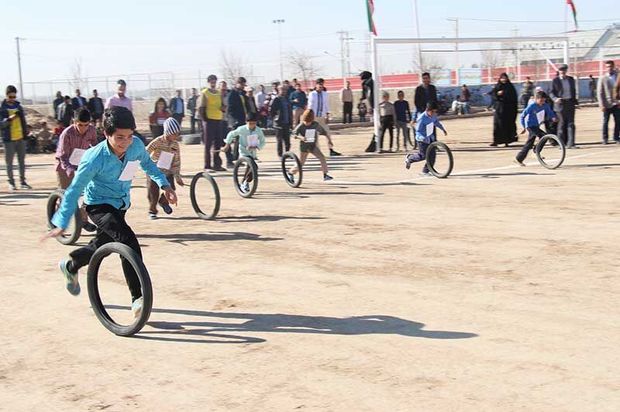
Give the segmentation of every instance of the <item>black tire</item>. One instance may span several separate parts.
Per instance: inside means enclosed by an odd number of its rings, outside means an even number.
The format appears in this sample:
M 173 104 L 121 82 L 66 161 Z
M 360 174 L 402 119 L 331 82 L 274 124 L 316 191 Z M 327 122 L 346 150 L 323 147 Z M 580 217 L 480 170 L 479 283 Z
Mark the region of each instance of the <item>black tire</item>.
M 241 156 L 235 163 L 233 170 L 233 180 L 235 189 L 240 196 L 244 198 L 249 198 L 253 196 L 257 189 L 258 185 L 258 167 L 253 159 L 249 157 Z M 249 186 L 249 190 L 247 191 L 242 190 L 241 186 L 241 182 L 239 180 L 239 171 L 243 165 L 245 174 L 245 168 L 249 167 L 253 176 L 253 179 Z
M 112 242 L 104 245 L 97 249 L 89 262 L 87 276 L 88 293 L 90 302 L 95 314 L 104 327 L 113 333 L 120 336 L 131 336 L 140 331 L 148 320 L 152 309 L 153 301 L 153 294 L 151 281 L 148 272 L 139 255 L 128 246 L 124 244 L 116 242 Z M 100 266 L 104 258 L 114 253 L 118 254 L 129 262 L 137 274 L 142 288 L 143 307 L 141 316 L 130 325 L 120 325 L 110 316 L 101 300 L 98 284 L 98 275 Z
M 544 167 L 551 170 L 559 168 L 564 162 L 566 154 L 566 148 L 560 139 L 556 135 L 548 134 L 540 138 L 540 139 L 536 146 L 536 156 L 540 164 Z M 550 151 L 545 151 L 545 148 L 550 146 L 554 147 L 554 152 L 550 154 Z
M 439 141 L 435 141 L 428 146 L 426 153 L 426 164 L 429 170 L 432 175 L 438 178 L 447 178 L 451 174 L 454 165 L 453 156 L 448 146 L 444 143 Z M 435 160 L 437 152 L 444 153 L 447 164 L 440 169 L 436 166 Z
M 61 236 L 56 237 L 56 240 L 63 245 L 72 245 L 77 242 L 81 235 L 82 226 L 83 222 L 82 221 L 80 209 L 78 208 L 75 213 L 73 218 L 74 222 L 74 226 L 72 230 L 65 233 Z M 48 227 L 50 230 L 55 228 L 51 221 L 60 203 L 64 197 L 65 190 L 61 189 L 57 189 L 50 194 L 48 198 L 46 210 L 47 210 L 47 219 Z
M 281 164 L 282 173 L 286 183 L 293 188 L 297 188 L 301 185 L 303 177 L 303 171 L 300 159 L 298 157 L 295 153 L 291 152 L 286 152 L 282 155 Z M 294 175 L 288 173 L 287 167 L 286 163 L 287 159 L 292 159 L 295 163 L 298 173 Z
M 214 178 L 207 173 L 199 172 L 193 178 L 190 185 L 190 197 L 193 208 L 199 218 L 207 220 L 214 220 L 219 212 L 221 200 L 218 186 Z M 215 199 L 213 209 L 209 210 L 203 210 L 197 199 L 196 192 L 196 186 L 201 179 L 206 179 L 210 184 L 214 199 Z

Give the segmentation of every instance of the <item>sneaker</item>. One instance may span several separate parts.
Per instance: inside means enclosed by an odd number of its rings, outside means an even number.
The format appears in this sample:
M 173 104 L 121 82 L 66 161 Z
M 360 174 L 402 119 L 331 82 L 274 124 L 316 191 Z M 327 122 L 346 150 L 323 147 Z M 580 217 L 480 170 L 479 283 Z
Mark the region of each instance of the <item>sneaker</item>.
M 143 297 L 141 297 L 133 301 L 133 302 L 131 306 L 132 314 L 133 312 L 134 319 L 137 319 L 141 316 L 143 308 Z
M 16 191 L 17 189 L 16 185 L 12 183 L 9 183 L 9 185 L 8 190 L 11 191 Z
M 76 272 L 75 274 L 70 272 L 67 267 L 70 260 L 66 259 L 59 262 L 59 267 L 64 276 L 66 284 L 66 288 L 69 293 L 74 296 L 79 295 L 81 290 L 78 279 L 78 275 Z
M 409 158 L 408 154 L 405 158 L 405 159 L 404 163 L 407 170 L 409 170 L 411 166 L 411 162 L 412 163 L 409 159 Z
M 227 170 L 227 169 L 220 166 L 221 167 L 214 168 L 213 170 L 217 172 L 226 172 Z
M 603 142 L 602 140 L 602 145 L 607 145 L 610 143 L 606 140 L 604 140 Z
M 341 156 L 341 153 L 338 152 L 332 149 L 330 149 L 330 156 Z
M 25 190 L 30 190 L 33 188 L 25 182 L 22 182 L 20 186 L 20 189 Z
M 169 215 L 170 214 L 174 211 L 173 210 L 170 205 L 166 204 L 164 205 L 162 205 L 162 209 L 163 209 L 165 213 Z
M 243 182 L 240 186 L 241 190 L 244 192 L 249 192 L 250 188 L 249 183 L 247 182 Z
M 88 232 L 94 232 L 97 230 L 97 226 L 89 222 L 84 222 L 82 226 L 83 229 Z
M 286 175 L 287 175 L 287 179 L 291 182 L 295 181 L 294 180 L 294 174 L 290 172 L 287 172 Z
M 419 173 L 419 176 L 422 177 L 430 177 L 431 175 L 431 173 L 429 172 L 423 172 Z
M 332 177 L 327 174 L 325 174 L 323 179 L 324 181 L 328 181 L 333 180 L 333 177 Z
M 157 218 L 157 214 L 155 213 L 149 212 L 149 219 L 152 220 L 156 220 Z
M 525 167 L 526 165 L 522 162 L 516 159 L 515 158 L 514 163 L 515 163 L 519 165 L 520 166 Z

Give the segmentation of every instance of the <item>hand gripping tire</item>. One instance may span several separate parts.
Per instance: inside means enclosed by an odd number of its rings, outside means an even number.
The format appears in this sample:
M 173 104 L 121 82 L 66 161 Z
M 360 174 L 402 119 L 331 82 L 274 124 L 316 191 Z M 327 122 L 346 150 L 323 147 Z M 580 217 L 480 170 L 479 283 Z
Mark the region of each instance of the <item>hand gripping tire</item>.
M 237 192 L 241 197 L 248 198 L 252 197 L 256 190 L 258 185 L 258 174 L 257 172 L 258 168 L 254 160 L 251 157 L 241 156 L 235 163 L 233 170 L 233 180 L 235 188 Z M 243 179 L 245 175 L 245 171 L 249 169 L 253 177 L 252 182 L 249 182 L 249 188 L 246 192 L 242 187 L 242 184 L 239 180 L 240 176 Z M 242 170 L 240 174 L 240 169 Z
M 214 178 L 207 173 L 199 172 L 193 178 L 190 185 L 190 199 L 194 210 L 199 218 L 207 220 L 211 220 L 215 219 L 219 211 L 221 202 L 219 188 Z M 211 199 L 208 204 L 204 201 L 205 197 Z M 197 193 L 197 191 L 203 192 L 207 190 L 206 194 Z M 207 183 L 206 185 L 210 189 L 205 189 L 205 179 Z
M 128 246 L 124 244 L 116 242 L 111 242 L 104 245 L 97 249 L 89 262 L 87 276 L 87 282 L 89 299 L 96 316 L 105 328 L 117 335 L 122 336 L 131 336 L 140 331 L 148 320 L 152 309 L 153 301 L 153 294 L 151 281 L 148 272 L 139 255 Z M 104 258 L 108 257 L 111 254 L 118 254 L 129 262 L 135 271 L 139 279 L 141 285 L 143 302 L 143 307 L 141 315 L 130 325 L 121 325 L 115 322 L 113 318 L 109 315 L 101 299 L 98 284 L 99 269 Z
M 426 156 L 426 164 L 431 174 L 438 178 L 447 178 L 451 173 L 454 165 L 453 156 L 448 146 L 444 142 L 436 141 L 431 143 L 427 149 Z M 437 161 L 438 154 L 442 157 L 441 161 Z
M 540 164 L 547 169 L 557 169 L 563 164 L 566 154 L 566 148 L 560 139 L 556 135 L 548 134 L 540 138 L 540 139 L 536 146 L 536 156 Z M 554 147 L 553 151 L 549 150 Z
M 63 245 L 72 245 L 77 242 L 81 235 L 82 225 L 83 224 L 80 209 L 78 208 L 73 215 L 74 225 L 71 231 L 67 232 L 60 236 L 56 237 L 56 240 Z M 55 227 L 51 221 L 57 209 L 64 198 L 65 190 L 61 189 L 57 189 L 49 195 L 47 203 L 47 213 L 48 229 L 54 229 Z
M 301 185 L 303 177 L 303 171 L 300 159 L 298 157 L 295 153 L 291 152 L 286 152 L 282 155 L 281 164 L 282 172 L 286 183 L 293 188 L 297 188 Z M 287 161 L 291 160 L 295 163 L 295 167 L 298 173 L 294 174 L 289 173 L 287 163 Z

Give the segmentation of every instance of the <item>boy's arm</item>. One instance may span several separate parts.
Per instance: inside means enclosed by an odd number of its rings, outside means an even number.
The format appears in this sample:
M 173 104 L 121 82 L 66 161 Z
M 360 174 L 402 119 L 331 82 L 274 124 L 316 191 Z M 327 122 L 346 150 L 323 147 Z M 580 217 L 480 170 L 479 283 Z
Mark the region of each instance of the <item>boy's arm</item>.
M 298 136 L 299 134 L 299 129 L 300 129 L 302 125 L 301 121 L 292 131 L 291 133 L 295 136 Z
M 527 127 L 525 121 L 527 115 L 528 117 L 529 113 L 529 106 L 522 111 L 522 112 L 520 116 L 520 123 L 524 129 L 525 128 Z
M 236 129 L 231 131 L 227 134 L 225 141 L 226 144 L 229 145 L 233 142 L 234 138 L 237 138 L 239 135 L 239 128 Z
M 557 118 L 555 113 L 548 104 L 545 104 L 545 106 L 546 116 L 551 120 L 555 122 L 557 119 Z
M 445 135 L 447 135 L 447 131 L 438 119 L 435 119 L 434 123 L 436 127 L 443 131 Z

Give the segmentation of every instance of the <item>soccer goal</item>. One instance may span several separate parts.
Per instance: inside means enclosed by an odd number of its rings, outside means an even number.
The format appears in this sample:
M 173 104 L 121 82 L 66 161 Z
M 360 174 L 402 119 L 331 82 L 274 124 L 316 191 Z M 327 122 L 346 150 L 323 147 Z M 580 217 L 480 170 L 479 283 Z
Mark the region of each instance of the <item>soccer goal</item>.
M 524 82 L 527 76 L 534 81 L 546 81 L 552 79 L 557 70 L 557 63 L 570 63 L 569 48 L 569 40 L 567 36 L 537 36 L 450 38 L 386 38 L 371 36 L 371 64 L 374 81 L 375 109 L 373 115 L 376 149 L 377 153 L 381 150 L 379 138 L 380 126 L 380 116 L 378 108 L 383 90 L 389 90 L 391 101 L 396 97 L 395 90 L 406 90 L 407 99 L 412 102 L 413 90 L 421 81 L 421 73 L 430 72 L 433 83 L 450 97 L 452 93 L 458 93 L 459 85 L 466 84 L 480 90 L 495 82 L 501 73 L 506 72 L 514 83 Z

